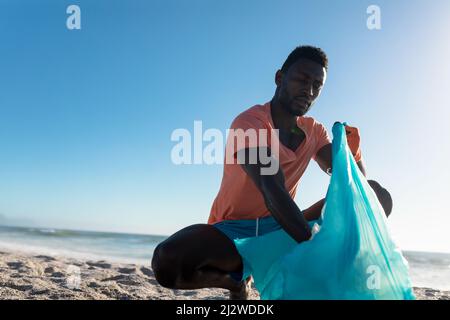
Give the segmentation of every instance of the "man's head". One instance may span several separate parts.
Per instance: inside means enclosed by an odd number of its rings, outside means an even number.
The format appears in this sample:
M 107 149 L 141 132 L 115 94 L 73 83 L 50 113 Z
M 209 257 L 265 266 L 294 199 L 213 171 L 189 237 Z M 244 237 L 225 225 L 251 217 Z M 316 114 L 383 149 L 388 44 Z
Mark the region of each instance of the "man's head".
M 319 48 L 308 46 L 299 46 L 291 52 L 280 70 L 276 71 L 275 81 L 277 86 L 276 97 L 284 108 L 290 113 L 296 116 L 302 116 L 307 113 L 318 96 L 319 96 L 326 79 L 328 64 L 328 60 L 325 53 Z

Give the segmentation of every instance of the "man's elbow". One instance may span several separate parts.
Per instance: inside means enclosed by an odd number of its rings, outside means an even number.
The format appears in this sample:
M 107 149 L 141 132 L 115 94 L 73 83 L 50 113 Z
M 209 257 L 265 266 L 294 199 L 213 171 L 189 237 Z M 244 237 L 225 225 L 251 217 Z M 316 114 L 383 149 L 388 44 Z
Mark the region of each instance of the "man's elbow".
M 282 176 L 266 175 L 261 175 L 260 178 L 260 185 L 261 191 L 264 197 L 264 198 L 268 198 L 273 200 L 281 191 L 285 189 L 284 183 L 284 179 Z

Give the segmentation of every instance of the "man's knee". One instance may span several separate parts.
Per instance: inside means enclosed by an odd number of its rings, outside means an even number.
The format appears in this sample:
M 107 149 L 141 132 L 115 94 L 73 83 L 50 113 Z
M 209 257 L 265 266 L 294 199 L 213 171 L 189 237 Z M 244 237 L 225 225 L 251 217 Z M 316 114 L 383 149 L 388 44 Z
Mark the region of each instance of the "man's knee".
M 369 185 L 371 186 L 374 191 L 384 210 L 387 217 L 391 214 L 393 206 L 393 201 L 391 196 L 389 192 L 384 188 L 376 181 L 372 180 L 368 180 Z
M 151 265 L 156 279 L 159 284 L 164 287 L 172 289 L 176 289 L 175 288 L 176 279 L 178 274 L 177 267 L 178 265 L 176 257 L 176 252 L 168 245 L 163 242 L 158 245 L 155 249 L 153 255 Z

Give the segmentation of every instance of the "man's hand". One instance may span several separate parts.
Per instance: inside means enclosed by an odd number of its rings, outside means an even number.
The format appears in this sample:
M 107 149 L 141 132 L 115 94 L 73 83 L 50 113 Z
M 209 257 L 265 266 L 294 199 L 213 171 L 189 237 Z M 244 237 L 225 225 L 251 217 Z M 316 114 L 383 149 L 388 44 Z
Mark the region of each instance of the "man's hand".
M 354 157 L 356 162 L 357 162 L 361 161 L 362 155 L 361 157 L 360 140 L 359 130 L 358 128 L 349 126 L 344 123 L 346 132 L 347 140 L 348 145 Z
M 366 175 L 366 169 L 362 159 L 360 144 L 360 137 L 358 128 L 349 126 L 344 122 L 348 144 L 351 151 L 359 168 L 365 177 Z M 324 172 L 328 173 L 332 173 L 332 145 L 331 143 L 322 147 L 317 153 L 315 158 L 320 167 Z

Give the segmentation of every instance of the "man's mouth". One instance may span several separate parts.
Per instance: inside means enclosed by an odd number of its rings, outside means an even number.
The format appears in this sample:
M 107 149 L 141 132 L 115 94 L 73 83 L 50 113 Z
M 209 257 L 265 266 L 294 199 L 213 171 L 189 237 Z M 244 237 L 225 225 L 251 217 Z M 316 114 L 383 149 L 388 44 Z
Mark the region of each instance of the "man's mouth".
M 304 108 L 308 108 L 311 104 L 311 102 L 307 99 L 302 97 L 299 97 L 295 98 L 295 100 L 296 101 L 302 105 L 303 105 Z

